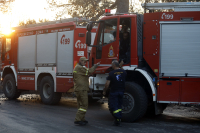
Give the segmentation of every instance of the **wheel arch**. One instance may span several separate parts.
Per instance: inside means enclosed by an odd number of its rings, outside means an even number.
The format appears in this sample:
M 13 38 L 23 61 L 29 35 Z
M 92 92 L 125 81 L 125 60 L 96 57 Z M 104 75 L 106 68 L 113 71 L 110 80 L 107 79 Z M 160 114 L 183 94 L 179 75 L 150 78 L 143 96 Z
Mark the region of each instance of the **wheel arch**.
M 151 101 L 156 101 L 156 95 L 157 97 L 156 88 L 154 84 L 153 80 L 149 74 L 145 71 L 141 69 L 137 69 L 130 67 L 123 67 L 125 71 L 126 69 L 127 73 L 127 81 L 133 81 L 140 85 L 145 91 L 148 97 L 148 99 L 151 99 Z
M 3 69 L 2 74 L 1 75 L 4 80 L 4 77 L 8 74 L 13 74 L 16 82 L 16 87 L 17 85 L 17 73 L 14 67 L 15 66 L 5 66 Z
M 37 77 L 37 86 L 39 86 L 39 89 L 37 89 L 41 92 L 39 92 L 43 103 L 46 104 L 50 105 L 57 104 L 59 102 L 62 95 L 62 93 L 58 92 L 55 91 L 55 84 L 56 80 L 54 79 L 52 74 L 50 73 L 39 73 L 39 75 Z M 48 93 L 49 89 L 48 90 L 44 89 L 44 83 L 46 84 L 47 82 L 51 84 L 50 87 L 50 93 Z M 51 85 L 52 81 L 54 85 L 54 88 L 52 88 L 52 83 Z M 45 79 L 44 81 L 42 80 Z M 45 78 L 46 77 L 48 78 Z M 41 89 L 43 90 L 40 90 Z M 45 95 L 46 94 L 48 95 Z
M 44 78 L 46 76 L 50 76 L 54 81 L 54 92 L 55 90 L 55 81 L 51 73 L 40 73 L 37 78 L 36 83 L 37 86 L 36 89 L 37 87 L 36 92 L 37 90 L 40 91 L 39 85 L 40 85 L 42 78 Z

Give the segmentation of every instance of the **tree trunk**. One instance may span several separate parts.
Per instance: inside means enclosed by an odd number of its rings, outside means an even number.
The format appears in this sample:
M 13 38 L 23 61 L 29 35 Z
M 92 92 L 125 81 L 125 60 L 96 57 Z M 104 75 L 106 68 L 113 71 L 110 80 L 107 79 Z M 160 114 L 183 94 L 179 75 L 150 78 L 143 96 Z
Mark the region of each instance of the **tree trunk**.
M 117 4 L 117 11 L 115 12 L 120 13 L 127 13 L 129 10 L 129 0 L 116 0 Z

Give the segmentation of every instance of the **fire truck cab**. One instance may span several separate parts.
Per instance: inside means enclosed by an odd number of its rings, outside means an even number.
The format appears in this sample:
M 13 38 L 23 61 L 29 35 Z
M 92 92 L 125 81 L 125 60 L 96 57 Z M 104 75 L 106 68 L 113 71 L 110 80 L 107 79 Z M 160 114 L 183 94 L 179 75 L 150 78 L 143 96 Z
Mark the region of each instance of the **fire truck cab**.
M 142 6 L 151 11 L 150 13 L 140 14 L 113 14 L 106 13 L 106 16 L 97 22 L 99 24 L 95 39 L 92 48 L 90 56 L 90 67 L 101 60 L 101 66 L 95 71 L 95 75 L 90 78 L 90 88 L 96 90 L 103 90 L 107 75 L 112 70 L 110 66 L 113 60 L 124 61 L 123 69 L 127 71 L 127 78 L 122 110 L 123 110 L 123 116 L 122 120 L 131 122 L 140 119 L 145 113 L 152 114 L 161 114 L 166 107 L 168 103 L 192 104 L 200 104 L 200 42 L 200 3 L 147 3 Z M 94 22 L 90 22 L 87 27 L 86 44 L 90 47 L 90 31 Z M 173 12 L 154 12 L 154 10 L 160 9 L 173 9 Z

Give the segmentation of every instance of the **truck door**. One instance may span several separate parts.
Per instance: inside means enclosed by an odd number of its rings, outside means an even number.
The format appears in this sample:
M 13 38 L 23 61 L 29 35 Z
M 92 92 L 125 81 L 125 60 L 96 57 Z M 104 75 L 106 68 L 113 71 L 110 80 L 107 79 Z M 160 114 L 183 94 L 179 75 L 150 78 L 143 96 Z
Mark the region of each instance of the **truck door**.
M 9 37 L 5 37 L 3 38 L 2 51 L 2 55 L 1 60 L 2 58 L 2 63 L 4 63 L 4 65 L 10 65 L 11 63 L 11 38 Z
M 97 38 L 97 41 L 96 46 L 97 44 L 96 51 L 96 59 L 95 63 L 101 61 L 101 66 L 106 66 L 110 65 L 113 59 L 118 59 L 119 55 L 119 22 L 119 18 L 114 18 L 106 20 L 105 20 L 100 23 L 99 30 Z

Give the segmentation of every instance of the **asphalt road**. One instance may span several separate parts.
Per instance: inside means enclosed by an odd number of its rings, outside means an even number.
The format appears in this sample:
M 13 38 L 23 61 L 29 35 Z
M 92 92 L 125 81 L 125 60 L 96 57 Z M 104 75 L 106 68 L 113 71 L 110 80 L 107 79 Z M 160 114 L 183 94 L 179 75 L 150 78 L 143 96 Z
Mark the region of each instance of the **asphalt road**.
M 33 94 L 32 95 L 28 94 L 23 95 L 18 99 L 13 101 L 4 98 L 3 94 L 0 94 L 0 133 L 184 133 L 200 133 L 200 109 L 195 107 L 188 107 L 173 105 L 169 106 L 163 114 L 155 117 L 145 117 L 139 121 L 134 123 L 122 123 L 122 127 L 118 127 L 112 126 L 114 118 L 110 114 L 107 107 L 107 103 L 101 104 L 96 102 L 90 103 L 89 108 L 86 115 L 86 118 L 89 122 L 89 124 L 85 126 L 78 126 L 74 125 L 74 118 L 77 110 L 76 105 L 76 98 L 62 98 L 61 102 L 57 105 L 53 106 L 45 105 L 40 101 L 39 95 Z

